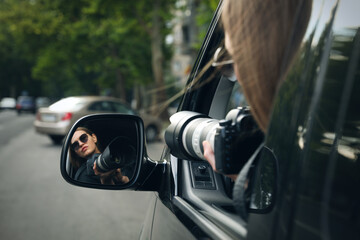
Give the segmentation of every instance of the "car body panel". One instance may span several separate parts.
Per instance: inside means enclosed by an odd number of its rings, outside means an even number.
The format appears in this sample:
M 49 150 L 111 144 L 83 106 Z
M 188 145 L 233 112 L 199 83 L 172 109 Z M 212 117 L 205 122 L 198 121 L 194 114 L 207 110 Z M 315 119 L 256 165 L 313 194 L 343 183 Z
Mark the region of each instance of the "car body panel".
M 153 221 L 151 235 L 151 239 L 172 239 L 176 240 L 191 239 L 196 239 L 192 233 L 188 230 L 176 216 L 172 214 L 171 210 L 161 203 L 160 199 L 156 197 L 156 201 L 154 209 Z
M 359 174 L 360 170 L 359 165 L 355 160 L 355 152 L 359 152 L 359 146 L 355 144 L 360 142 L 359 130 L 354 123 L 360 121 L 359 111 L 354 107 L 359 105 L 359 98 L 357 92 L 359 88 L 359 36 L 360 17 L 354 15 L 349 19 L 349 14 L 355 11 L 348 11 L 352 1 L 325 1 L 322 14 L 313 13 L 313 16 L 319 16 L 318 25 L 313 25 L 305 46 L 292 71 L 298 71 L 289 79 L 280 90 L 277 103 L 274 110 L 266 144 L 274 151 L 279 160 L 280 178 L 278 200 L 274 210 L 268 214 L 262 215 L 252 215 L 249 221 L 249 239 L 356 239 L 360 237 L 359 228 L 359 218 L 360 214 L 358 205 L 360 197 L 358 191 L 354 191 L 360 182 Z M 260 226 L 263 231 L 258 231 Z

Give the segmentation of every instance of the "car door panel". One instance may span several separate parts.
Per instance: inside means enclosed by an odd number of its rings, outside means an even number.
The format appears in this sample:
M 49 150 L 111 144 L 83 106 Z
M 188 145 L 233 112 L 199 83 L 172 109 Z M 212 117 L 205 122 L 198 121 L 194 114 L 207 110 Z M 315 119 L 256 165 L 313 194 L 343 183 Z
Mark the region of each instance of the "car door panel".
M 359 132 L 352 124 L 344 125 L 346 110 L 350 113 L 351 122 L 358 122 L 360 118 L 352 106 L 348 111 L 348 105 L 344 99 L 349 97 L 349 103 L 359 103 L 359 99 L 349 89 L 355 90 L 359 88 L 358 84 L 352 83 L 346 92 L 348 82 L 358 78 L 359 60 L 358 61 L 359 27 L 344 26 L 346 13 L 337 11 L 349 5 L 350 1 L 325 1 L 322 8 L 314 6 L 312 15 L 317 18 L 317 25 L 310 26 L 311 30 L 307 36 L 293 68 L 289 78 L 284 84 L 279 92 L 278 101 L 275 105 L 266 144 L 273 149 L 279 159 L 281 180 L 280 184 L 281 189 L 277 197 L 274 211 L 266 215 L 252 215 L 249 220 L 249 239 L 352 239 L 359 234 L 359 211 L 358 204 L 359 194 L 354 190 L 359 182 L 359 165 L 350 160 L 355 152 L 354 145 L 350 146 L 349 138 L 341 137 L 345 133 L 351 136 L 352 142 L 358 142 Z M 264 231 L 257 230 L 268 224 Z M 292 99 L 286 98 L 291 91 Z M 322 4 L 316 1 L 315 5 Z M 344 144 L 347 150 L 343 151 Z M 355 25 L 360 26 L 360 21 Z
M 181 222 L 178 218 L 168 207 L 163 204 L 163 202 L 157 199 L 155 204 L 155 208 L 152 232 L 152 236 L 151 239 L 171 239 L 175 240 L 192 239 L 197 239 L 191 231 L 186 228 L 183 222 Z

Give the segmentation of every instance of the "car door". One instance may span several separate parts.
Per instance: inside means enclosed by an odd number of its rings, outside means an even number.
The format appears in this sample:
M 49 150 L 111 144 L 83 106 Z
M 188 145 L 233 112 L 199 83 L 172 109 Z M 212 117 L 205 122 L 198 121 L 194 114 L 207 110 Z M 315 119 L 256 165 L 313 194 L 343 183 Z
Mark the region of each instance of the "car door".
M 248 220 L 240 217 L 233 207 L 232 192 L 233 183 L 228 179 L 213 172 L 206 162 L 177 158 L 165 151 L 164 158 L 171 163 L 171 175 L 163 180 L 172 183 L 170 189 L 163 188 L 160 192 L 158 203 L 154 214 L 162 216 L 153 223 L 153 237 L 161 238 L 161 226 L 166 225 L 167 215 L 175 214 L 178 220 L 197 238 L 224 239 L 303 239 L 342 238 L 353 239 L 359 236 L 359 195 L 355 189 L 359 182 L 359 165 L 357 159 L 359 148 L 359 131 L 355 123 L 360 121 L 354 106 L 360 104 L 356 94 L 359 77 L 359 18 L 355 11 L 351 11 L 351 1 L 342 1 L 314 1 L 310 22 L 301 49 L 277 99 L 265 145 L 273 154 L 276 162 L 274 170 L 266 173 L 272 176 L 269 181 L 274 183 L 269 194 L 264 191 L 260 205 L 270 205 L 262 211 L 250 212 Z M 221 31 L 217 26 L 218 15 L 216 14 L 190 77 L 189 85 L 178 109 L 202 113 L 221 120 L 233 105 L 231 100 L 237 100 L 236 96 L 230 93 L 235 87 L 241 90 L 241 86 L 234 87 L 225 75 L 210 68 L 198 74 L 210 60 L 216 48 L 222 45 L 223 37 Z M 261 187 L 266 178 L 260 180 L 255 178 L 254 183 Z M 266 156 L 261 155 L 259 163 L 265 162 Z M 167 206 L 167 211 L 160 210 L 162 205 Z
M 233 183 L 230 179 L 214 172 L 206 161 L 194 161 L 184 158 L 178 158 L 171 154 L 169 148 L 164 149 L 162 160 L 170 163 L 162 180 L 162 185 L 159 191 L 153 218 L 152 239 L 160 239 L 170 237 L 174 239 L 182 239 L 185 235 L 187 239 L 208 239 L 244 239 L 246 235 L 246 222 L 240 218 L 233 207 L 231 197 L 231 190 Z M 236 80 L 224 75 L 218 68 L 208 67 L 217 48 L 224 45 L 223 32 L 219 23 L 221 4 L 211 24 L 206 38 L 191 73 L 187 87 L 188 91 L 184 94 L 178 110 L 198 112 L 209 116 L 215 119 L 223 119 L 228 111 L 238 103 L 238 94 L 241 89 Z
M 359 33 L 360 21 L 356 11 L 351 10 L 353 1 L 341 1 L 332 1 L 314 2 L 312 16 L 303 46 L 278 96 L 267 138 L 266 145 L 273 150 L 278 160 L 279 168 L 277 195 L 274 199 L 274 208 L 266 214 L 254 214 L 249 218 L 248 231 L 248 239 L 359 239 L 360 235 L 359 206 L 359 193 L 355 189 L 360 185 L 360 171 L 358 158 L 360 134 L 358 126 L 360 118 L 359 112 L 356 108 L 360 102 L 358 93 L 360 85 L 359 76 L 360 37 Z

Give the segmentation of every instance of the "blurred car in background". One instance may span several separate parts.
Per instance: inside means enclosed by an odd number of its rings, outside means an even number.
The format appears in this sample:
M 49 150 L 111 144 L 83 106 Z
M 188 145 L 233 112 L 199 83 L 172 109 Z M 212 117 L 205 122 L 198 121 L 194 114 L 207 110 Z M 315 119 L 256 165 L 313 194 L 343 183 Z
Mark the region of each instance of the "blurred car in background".
M 36 109 L 35 102 L 34 98 L 30 96 L 19 96 L 17 100 L 16 107 L 17 113 L 20 114 L 23 112 L 27 112 L 36 113 Z
M 45 97 L 37 97 L 35 101 L 36 109 L 38 109 L 42 107 L 47 107 L 49 106 L 51 102 L 49 98 Z
M 142 118 L 144 122 L 146 138 L 148 142 L 155 141 L 159 136 L 159 134 L 162 129 L 162 123 L 160 119 L 144 113 L 138 113 L 125 103 L 119 99 L 111 97 L 93 96 L 76 96 L 64 98 L 58 101 L 46 108 L 38 108 L 36 119 L 34 122 L 34 126 L 37 133 L 48 135 L 55 144 L 60 144 L 74 123 L 80 118 L 86 115 L 98 113 L 120 113 L 138 115 Z
M 2 110 L 9 109 L 14 110 L 16 106 L 16 100 L 14 98 L 6 97 L 4 98 L 0 101 L 0 110 Z

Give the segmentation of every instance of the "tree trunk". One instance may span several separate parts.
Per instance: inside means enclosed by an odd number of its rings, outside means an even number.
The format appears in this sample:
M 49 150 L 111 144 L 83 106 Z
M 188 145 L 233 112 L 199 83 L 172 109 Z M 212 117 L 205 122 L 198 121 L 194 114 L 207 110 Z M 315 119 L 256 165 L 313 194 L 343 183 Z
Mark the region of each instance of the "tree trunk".
M 125 102 L 126 102 L 126 85 L 125 80 L 119 68 L 116 68 L 115 71 L 115 82 L 116 80 L 115 87 L 115 94 L 114 92 L 115 97 L 118 97 Z M 118 52 L 116 47 L 112 47 L 111 53 L 114 60 L 114 61 L 118 61 Z
M 169 116 L 167 110 L 167 109 L 160 108 L 159 104 L 165 102 L 167 98 L 166 93 L 163 87 L 164 85 L 163 64 L 164 58 L 162 50 L 162 36 L 161 31 L 162 25 L 160 13 L 160 0 L 154 0 L 154 13 L 152 21 L 151 43 L 152 59 L 152 65 L 153 73 L 155 81 L 155 87 L 157 91 L 152 96 L 152 106 L 151 111 L 154 115 L 158 115 L 162 120 L 168 120 Z
M 114 71 L 116 71 L 115 75 L 116 79 L 115 92 L 115 96 L 118 97 L 125 102 L 126 102 L 126 89 L 125 80 L 119 68 L 118 68 Z
M 147 97 L 143 86 L 139 85 L 135 85 L 133 88 L 133 97 L 134 95 L 131 105 L 134 109 L 139 110 L 145 107 L 149 107 L 148 106 L 144 106 L 144 103 L 148 102 L 148 100 L 144 98 L 146 98 Z

